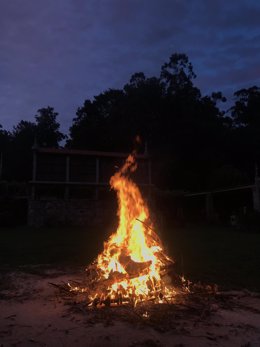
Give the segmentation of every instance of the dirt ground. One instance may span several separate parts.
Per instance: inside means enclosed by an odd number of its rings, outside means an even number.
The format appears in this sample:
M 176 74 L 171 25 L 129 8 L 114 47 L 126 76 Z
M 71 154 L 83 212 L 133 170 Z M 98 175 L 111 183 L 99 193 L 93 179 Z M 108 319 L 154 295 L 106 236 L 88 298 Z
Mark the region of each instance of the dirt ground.
M 39 267 L 19 269 L 19 271 L 4 271 L 0 276 L 0 347 L 15 346 L 32 347 L 43 346 L 53 347 L 64 346 L 88 346 L 92 347 L 105 346 L 126 346 L 130 347 L 145 346 L 150 347 L 173 346 L 177 347 L 186 346 L 242 346 L 247 347 L 260 346 L 260 294 L 244 291 L 223 293 L 217 298 L 208 301 L 206 306 L 199 304 L 195 300 L 190 304 L 174 305 L 157 307 L 153 306 L 139 310 L 128 307 L 117 307 L 93 309 L 87 309 L 84 305 L 71 301 L 67 302 L 50 283 L 59 283 L 80 279 L 83 272 L 66 269 L 52 269 L 54 268 Z

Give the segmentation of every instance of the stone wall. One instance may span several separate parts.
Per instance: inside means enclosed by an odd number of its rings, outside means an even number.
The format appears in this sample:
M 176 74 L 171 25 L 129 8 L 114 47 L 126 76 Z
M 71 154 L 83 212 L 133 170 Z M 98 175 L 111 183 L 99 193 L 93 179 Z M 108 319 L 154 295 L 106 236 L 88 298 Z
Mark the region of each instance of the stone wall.
M 100 225 L 112 220 L 116 215 L 116 205 L 111 201 L 107 201 L 91 199 L 86 200 L 82 199 L 68 200 L 55 199 L 51 200 L 29 200 L 28 205 L 28 225 L 33 227 L 52 226 L 62 225 L 69 226 L 79 226 Z

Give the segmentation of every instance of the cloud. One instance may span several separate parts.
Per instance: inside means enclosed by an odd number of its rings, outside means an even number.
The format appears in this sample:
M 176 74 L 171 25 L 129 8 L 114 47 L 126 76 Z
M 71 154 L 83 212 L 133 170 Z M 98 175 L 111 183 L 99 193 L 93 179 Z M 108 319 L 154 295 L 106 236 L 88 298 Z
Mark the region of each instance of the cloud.
M 196 83 L 206 93 L 216 90 L 234 91 L 244 85 L 259 84 L 260 32 L 259 26 L 260 10 L 259 2 L 250 0 L 246 2 L 241 0 L 235 2 L 198 0 L 194 1 L 168 0 L 107 0 L 44 0 L 13 0 L 1 4 L 0 19 L 0 73 L 1 77 L 0 92 L 0 123 L 9 128 L 22 119 L 32 120 L 38 108 L 49 105 L 54 106 L 60 114 L 63 130 L 67 130 L 78 106 L 82 105 L 86 98 L 90 98 L 109 88 L 120 88 L 127 83 L 131 75 L 138 71 L 142 71 L 148 76 L 159 75 L 161 66 L 173 52 L 183 52 L 188 54 L 198 76 Z

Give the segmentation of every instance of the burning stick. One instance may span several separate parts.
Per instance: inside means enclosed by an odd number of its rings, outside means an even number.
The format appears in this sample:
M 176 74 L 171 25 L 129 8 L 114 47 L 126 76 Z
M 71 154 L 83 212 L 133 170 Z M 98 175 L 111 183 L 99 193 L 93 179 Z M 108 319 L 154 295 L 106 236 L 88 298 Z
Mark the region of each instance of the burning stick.
M 174 262 L 165 254 L 161 240 L 152 227 L 145 222 L 149 220 L 149 210 L 145 202 L 137 185 L 129 178 L 128 174 L 134 171 L 137 166 L 134 156 L 130 155 L 121 169 L 112 176 L 110 180 L 110 185 L 117 192 L 119 224 L 117 230 L 104 244 L 104 249 L 95 262 L 87 268 L 87 276 L 86 283 L 88 288 L 90 305 L 96 306 L 101 305 L 109 306 L 113 303 L 121 304 L 127 302 L 131 302 L 135 304 L 139 302 L 148 301 L 162 302 L 164 300 L 167 302 L 172 301 L 172 297 L 176 294 L 176 290 L 164 282 L 163 277 Z

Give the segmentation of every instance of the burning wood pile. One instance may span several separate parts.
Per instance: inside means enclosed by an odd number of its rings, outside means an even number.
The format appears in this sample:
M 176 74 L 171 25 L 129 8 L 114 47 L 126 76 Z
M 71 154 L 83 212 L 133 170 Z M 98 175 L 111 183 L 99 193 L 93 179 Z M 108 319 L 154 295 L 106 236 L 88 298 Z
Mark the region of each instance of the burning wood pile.
M 115 190 L 117 194 L 118 204 L 118 212 L 119 224 L 116 232 L 109 237 L 108 241 L 104 243 L 104 250 L 91 265 L 86 268 L 86 277 L 83 284 L 68 283 L 70 292 L 83 293 L 87 298 L 88 306 L 93 306 L 117 304 L 119 305 L 129 303 L 136 305 L 142 302 L 152 301 L 156 303 L 172 302 L 177 293 L 188 291 L 188 286 L 184 279 L 178 276 L 174 275 L 172 269 L 174 262 L 170 257 L 165 254 L 162 243 L 159 237 L 156 233 L 150 219 L 149 210 L 145 202 L 137 185 L 130 179 L 129 174 L 135 171 L 137 166 L 134 154 L 130 154 L 122 168 L 111 177 L 110 182 L 111 188 Z
M 128 176 L 137 169 L 137 165 L 134 152 L 129 155 L 121 169 L 112 176 L 110 180 L 111 188 L 117 192 L 119 225 L 116 231 L 104 244 L 104 249 L 94 262 L 87 267 L 83 281 L 77 282 L 72 281 L 63 285 L 55 285 L 63 294 L 76 295 L 86 301 L 88 307 L 107 306 L 129 304 L 135 306 L 139 304 L 152 302 L 156 304 L 168 303 L 176 303 L 180 294 L 186 294 L 191 292 L 216 292 L 216 287 L 197 285 L 185 280 L 184 277 L 176 275 L 174 268 L 174 262 L 164 251 L 161 240 L 154 230 L 150 217 L 148 208 L 137 185 Z

